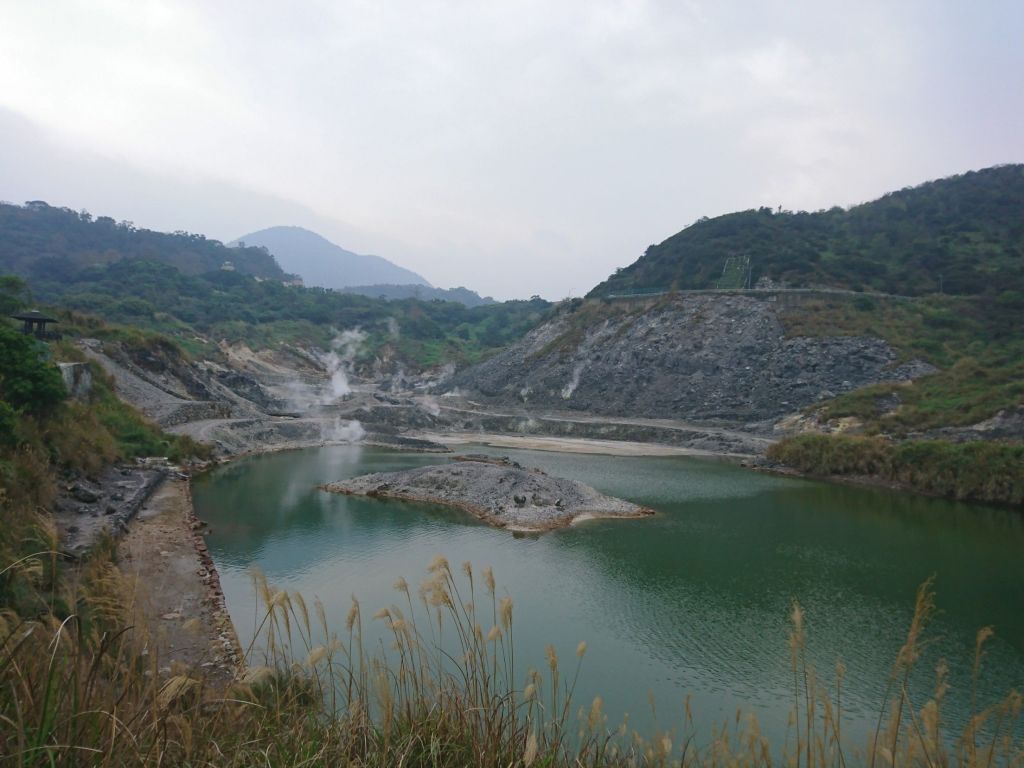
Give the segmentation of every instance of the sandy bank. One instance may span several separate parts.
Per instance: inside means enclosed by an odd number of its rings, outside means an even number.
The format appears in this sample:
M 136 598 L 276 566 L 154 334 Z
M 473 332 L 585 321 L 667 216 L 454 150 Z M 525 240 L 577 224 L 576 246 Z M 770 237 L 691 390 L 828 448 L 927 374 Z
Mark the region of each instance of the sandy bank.
M 713 456 L 736 460 L 749 459 L 747 454 L 732 454 L 665 444 L 582 438 L 551 437 L 472 432 L 430 432 L 417 434 L 417 436 L 446 446 L 485 445 L 495 447 L 583 454 L 622 456 Z
M 132 583 L 131 601 L 137 626 L 146 628 L 147 652 L 157 655 L 162 672 L 169 672 L 179 663 L 189 669 L 205 671 L 212 682 L 226 683 L 234 677 L 243 661 L 235 630 L 228 614 L 217 571 L 208 553 L 201 533 L 203 526 L 194 515 L 188 479 L 168 477 L 143 506 L 118 543 L 117 551 L 121 569 Z

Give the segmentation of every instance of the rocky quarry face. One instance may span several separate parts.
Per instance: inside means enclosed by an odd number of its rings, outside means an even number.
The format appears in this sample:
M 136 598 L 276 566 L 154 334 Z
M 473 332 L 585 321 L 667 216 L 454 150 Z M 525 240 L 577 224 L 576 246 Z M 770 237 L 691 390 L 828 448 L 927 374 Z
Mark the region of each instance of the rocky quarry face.
M 541 326 L 506 351 L 455 376 L 449 386 L 488 402 L 607 415 L 680 419 L 713 423 L 745 424 L 774 421 L 805 406 L 874 382 L 908 379 L 933 369 L 921 362 L 894 366 L 895 352 L 884 340 L 871 337 L 787 338 L 773 296 L 687 295 L 642 311 L 608 311 L 608 318 L 581 326 L 579 313 L 565 313 Z

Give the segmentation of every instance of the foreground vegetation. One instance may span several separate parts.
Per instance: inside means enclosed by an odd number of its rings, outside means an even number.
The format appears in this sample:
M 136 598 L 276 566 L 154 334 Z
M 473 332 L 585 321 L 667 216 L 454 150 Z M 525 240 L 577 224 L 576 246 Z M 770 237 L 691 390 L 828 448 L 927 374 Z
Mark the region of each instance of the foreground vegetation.
M 954 443 L 942 441 L 912 441 L 894 442 L 878 436 L 861 436 L 806 434 L 786 438 L 768 448 L 768 458 L 794 468 L 804 473 L 819 476 L 858 476 L 885 480 L 920 491 L 958 499 L 1019 505 L 1024 504 L 1024 444 L 981 441 Z
M 71 566 L 60 559 L 56 534 L 46 513 L 59 481 L 76 472 L 94 472 L 115 458 L 168 447 L 150 441 L 165 439 L 118 403 L 102 380 L 91 402 L 69 403 L 46 346 L 0 326 L 0 392 L 7 421 L 0 482 L 0 763 L 22 766 L 269 765 L 457 766 L 798 765 L 1024 765 L 1024 747 L 1018 734 L 1022 700 L 1015 691 L 988 707 L 979 706 L 960 735 L 944 732 L 941 715 L 946 673 L 940 668 L 933 696 L 923 700 L 911 697 L 907 679 L 926 640 L 925 630 L 934 606 L 929 584 L 919 592 L 914 618 L 892 672 L 887 700 L 879 703 L 879 726 L 867 744 L 851 745 L 843 741 L 842 667 L 831 685 L 807 662 L 804 617 L 798 605 L 793 607 L 789 650 L 793 675 L 792 729 L 785 743 L 768 743 L 753 718 L 739 718 L 712 733 L 696 733 L 689 711 L 675 730 L 641 735 L 605 718 L 602 701 L 574 702 L 573 694 L 587 648 L 582 643 L 568 668 L 549 648 L 546 669 L 526 671 L 516 664 L 512 600 L 499 594 L 491 571 L 476 572 L 468 563 L 455 573 L 444 558 L 436 559 L 419 591 L 399 580 L 396 604 L 368 618 L 354 601 L 341 635 L 330 632 L 322 606 L 255 581 L 263 604 L 257 649 L 244 675 L 225 689 L 211 685 L 201 667 L 166 670 L 150 627 L 134 625 L 133 586 L 118 570 L 113 545 L 98 548 L 83 565 Z M 385 622 L 394 647 L 371 653 L 364 642 L 364 621 Z M 980 632 L 973 664 L 977 676 L 989 629 Z
M 402 580 L 395 584 L 398 603 L 376 613 L 372 620 L 384 622 L 393 641 L 392 651 L 367 654 L 363 639 L 365 615 L 354 600 L 341 635 L 330 634 L 322 606 L 256 581 L 263 603 L 260 659 L 224 690 L 209 684 L 200 670 L 178 668 L 165 675 L 147 627 L 127 626 L 131 589 L 107 554 L 99 554 L 72 581 L 45 582 L 38 577 L 46 555 L 4 566 L 4 579 L 28 579 L 52 607 L 31 616 L 5 608 L 0 614 L 0 756 L 19 766 L 81 765 L 360 766 L 575 766 L 760 765 L 829 766 L 866 765 L 1024 765 L 1024 744 L 1017 733 L 1023 701 L 1015 690 L 993 705 L 977 708 L 959 735 L 944 731 L 942 707 L 947 684 L 945 667 L 940 664 L 933 693 L 922 700 L 911 696 L 908 680 L 925 644 L 935 600 L 928 583 L 919 590 L 913 620 L 891 672 L 886 699 L 880 703 L 877 728 L 864 745 L 843 741 L 843 667 L 837 664 L 833 683 L 807 662 L 804 617 L 799 605 L 792 606 L 789 650 L 793 680 L 790 734 L 783 744 L 768 742 L 753 717 L 737 717 L 712 733 L 696 733 L 688 706 L 678 728 L 643 736 L 607 720 L 600 697 L 581 705 L 572 698 L 587 647 L 582 642 L 568 668 L 549 646 L 545 670 L 519 670 L 515 663 L 512 600 L 498 597 L 492 572 L 476 573 L 468 562 L 457 575 L 443 558 L 436 558 L 418 593 Z M 973 663 L 976 680 L 990 629 L 978 633 Z

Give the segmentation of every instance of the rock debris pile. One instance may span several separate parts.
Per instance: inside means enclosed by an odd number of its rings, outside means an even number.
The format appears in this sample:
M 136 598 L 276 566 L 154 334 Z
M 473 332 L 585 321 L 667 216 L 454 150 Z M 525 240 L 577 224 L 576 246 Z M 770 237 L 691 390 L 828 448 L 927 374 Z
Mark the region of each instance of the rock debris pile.
M 145 466 L 117 465 L 108 468 L 94 478 L 79 477 L 61 489 L 53 506 L 53 516 L 61 535 L 61 550 L 69 556 L 77 558 L 85 554 L 106 534 L 117 535 L 126 530 L 129 523 L 167 473 L 167 468 L 162 466 L 149 467 Z
M 462 456 L 447 464 L 433 465 L 395 472 L 370 474 L 322 486 L 325 491 L 378 498 L 390 498 L 441 504 L 462 509 L 495 526 L 514 530 L 541 531 L 570 525 L 574 520 L 601 517 L 640 517 L 653 514 L 651 510 L 629 502 L 602 494 L 590 486 L 572 480 L 550 476 L 539 469 L 525 468 L 514 462 L 482 456 Z

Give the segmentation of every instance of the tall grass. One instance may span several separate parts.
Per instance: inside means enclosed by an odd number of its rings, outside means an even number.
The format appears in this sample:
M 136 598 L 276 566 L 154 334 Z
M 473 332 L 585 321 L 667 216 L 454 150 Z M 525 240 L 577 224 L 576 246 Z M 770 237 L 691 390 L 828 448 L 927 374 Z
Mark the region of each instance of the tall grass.
M 975 706 L 965 729 L 956 736 L 943 732 L 944 665 L 938 668 L 935 690 L 922 702 L 910 691 L 910 671 L 919 660 L 935 602 L 930 582 L 919 589 L 913 619 L 889 679 L 889 690 L 879 706 L 878 726 L 866 744 L 849 745 L 842 734 L 842 667 L 838 665 L 831 686 L 807 659 L 803 611 L 794 604 L 789 647 L 793 680 L 790 736 L 784 744 L 770 744 L 753 717 L 740 716 L 711 733 L 696 733 L 688 706 L 678 729 L 645 737 L 607 722 L 600 697 L 577 708 L 573 693 L 587 647 L 582 643 L 567 670 L 550 647 L 544 669 L 521 669 L 515 655 L 513 601 L 499 595 L 490 569 L 477 574 L 467 562 L 456 574 L 440 556 L 431 565 L 419 590 L 399 579 L 394 604 L 368 618 L 354 599 L 342 631 L 332 632 L 322 605 L 272 587 L 260 576 L 254 581 L 261 600 L 257 647 L 243 676 L 223 690 L 212 686 L 197 669 L 174 669 L 165 674 L 144 627 L 127 626 L 126 582 L 109 561 L 95 560 L 63 601 L 74 609 L 31 617 L 0 613 L 0 761 L 21 766 L 263 765 L 478 766 L 790 765 L 800 767 L 871 765 L 971 766 L 1024 765 L 1024 745 L 1015 730 L 1021 719 L 1021 696 L 1014 691 L 989 708 Z M 392 645 L 368 650 L 363 628 L 366 621 L 383 622 Z M 977 680 L 989 629 L 980 631 L 972 667 Z
M 821 476 L 875 476 L 921 491 L 958 499 L 1019 505 L 1024 503 L 1024 444 L 984 441 L 953 443 L 939 440 L 892 442 L 882 437 L 806 434 L 786 438 L 768 448 L 768 458 L 809 474 Z

